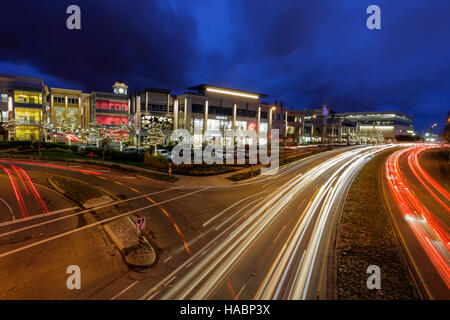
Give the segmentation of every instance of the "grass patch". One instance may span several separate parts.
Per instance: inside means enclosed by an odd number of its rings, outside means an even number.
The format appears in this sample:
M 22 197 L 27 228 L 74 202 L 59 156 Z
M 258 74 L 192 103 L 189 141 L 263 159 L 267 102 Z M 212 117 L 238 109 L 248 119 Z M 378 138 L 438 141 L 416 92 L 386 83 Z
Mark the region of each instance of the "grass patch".
M 82 204 L 88 200 L 101 197 L 104 193 L 86 183 L 72 179 L 67 178 L 60 176 L 52 176 L 50 181 L 54 184 L 60 189 L 64 190 L 67 195 L 74 200 Z
M 346 201 L 338 228 L 336 243 L 336 251 L 337 299 L 418 299 L 418 295 L 412 281 L 399 243 L 392 229 L 380 190 L 379 171 L 386 158 L 393 151 L 387 151 L 372 159 L 360 172 L 355 179 L 349 191 L 349 197 Z M 369 290 L 366 285 L 368 275 L 365 270 L 371 265 L 377 265 L 381 268 L 382 280 L 381 290 Z

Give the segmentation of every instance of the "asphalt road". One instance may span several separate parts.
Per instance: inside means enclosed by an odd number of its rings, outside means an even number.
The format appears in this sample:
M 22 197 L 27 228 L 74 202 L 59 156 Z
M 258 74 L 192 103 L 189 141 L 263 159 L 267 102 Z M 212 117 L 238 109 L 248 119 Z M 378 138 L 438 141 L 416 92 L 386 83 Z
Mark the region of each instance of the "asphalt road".
M 405 251 L 409 259 L 411 267 L 426 298 L 439 299 L 450 299 L 450 249 L 449 234 L 450 212 L 449 208 L 450 202 L 449 191 L 443 188 L 426 173 L 421 166 L 419 160 L 422 153 L 436 147 L 429 146 L 414 146 L 402 149 L 392 154 L 387 160 L 384 172 L 385 197 L 393 219 L 395 229 L 401 240 Z
M 385 146 L 339 149 L 317 155 L 283 166 L 276 175 L 258 177 L 248 181 L 227 186 L 183 186 L 96 167 L 79 165 L 66 168 L 64 164 L 36 161 L 0 160 L 4 168 L 0 178 L 0 224 L 0 271 L 7 281 L 0 281 L 0 298 L 115 299 L 251 299 L 316 299 L 333 298 L 331 271 L 333 267 L 330 242 L 338 215 L 341 210 L 351 182 L 361 167 L 377 152 L 384 150 Z M 132 214 L 147 217 L 152 243 L 157 250 L 158 260 L 152 268 L 141 270 L 129 270 L 121 256 L 100 225 L 117 217 Z M 86 183 L 109 195 L 114 201 L 113 205 L 101 206 L 88 210 L 52 189 L 47 178 L 57 175 Z M 66 268 L 70 265 L 79 265 L 82 273 L 82 290 L 68 290 L 66 286 Z M 37 189 L 33 193 L 30 183 Z

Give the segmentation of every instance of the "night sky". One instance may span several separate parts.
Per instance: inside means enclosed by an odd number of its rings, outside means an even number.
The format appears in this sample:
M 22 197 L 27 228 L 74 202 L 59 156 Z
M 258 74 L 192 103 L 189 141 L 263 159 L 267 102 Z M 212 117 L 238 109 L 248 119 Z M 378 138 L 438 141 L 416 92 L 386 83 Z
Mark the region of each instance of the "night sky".
M 0 43 L 0 72 L 42 77 L 48 86 L 94 91 L 111 91 L 114 80 L 124 80 L 128 85 L 131 92 L 148 87 L 167 88 L 181 94 L 191 85 L 205 83 L 268 94 L 267 102 L 280 101 L 297 109 L 319 107 L 323 104 L 338 112 L 386 110 L 395 110 L 413 114 L 416 119 L 416 130 L 422 131 L 435 122 L 443 125 L 450 103 L 450 0 L 290 0 L 221 0 L 190 0 L 64 1 L 8 0 L 2 2 L 0 25 L 2 31 Z M 75 3 L 81 7 L 81 30 L 74 31 L 66 29 L 66 7 Z M 366 25 L 366 9 L 371 3 L 381 7 L 381 30 L 367 30 Z

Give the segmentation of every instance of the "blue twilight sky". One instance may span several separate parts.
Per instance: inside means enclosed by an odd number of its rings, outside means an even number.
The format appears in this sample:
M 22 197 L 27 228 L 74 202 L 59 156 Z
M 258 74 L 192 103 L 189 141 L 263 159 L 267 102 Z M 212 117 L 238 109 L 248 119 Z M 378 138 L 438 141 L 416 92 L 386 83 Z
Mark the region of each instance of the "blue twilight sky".
M 201 83 L 208 83 L 268 94 L 267 102 L 281 101 L 298 109 L 319 107 L 323 104 L 338 112 L 353 111 L 399 110 L 416 116 L 416 127 L 420 132 L 435 122 L 443 124 L 450 105 L 450 0 L 444 0 L 233 0 L 130 0 L 126 1 L 72 0 L 39 1 L 27 0 L 7 0 L 2 2 L 0 53 L 0 72 L 42 77 L 49 86 L 62 87 L 92 91 L 96 90 L 111 91 L 111 84 L 118 79 L 126 81 L 132 92 L 149 86 L 172 89 L 176 93 L 182 93 L 189 86 Z M 66 7 L 76 3 L 81 9 L 81 30 L 74 31 L 66 29 Z M 367 30 L 366 25 L 366 7 L 376 3 L 381 9 L 381 30 Z

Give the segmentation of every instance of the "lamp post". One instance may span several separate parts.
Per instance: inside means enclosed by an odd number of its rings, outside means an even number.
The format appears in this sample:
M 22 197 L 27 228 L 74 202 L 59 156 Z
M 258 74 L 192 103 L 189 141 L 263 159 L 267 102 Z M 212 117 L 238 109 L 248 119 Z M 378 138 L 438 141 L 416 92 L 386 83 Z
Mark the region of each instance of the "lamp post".
M 270 145 L 272 129 L 272 123 L 273 117 L 272 112 L 277 110 L 275 105 L 271 107 L 269 111 L 269 123 L 268 134 L 267 138 L 268 138 L 267 144 L 268 146 Z

